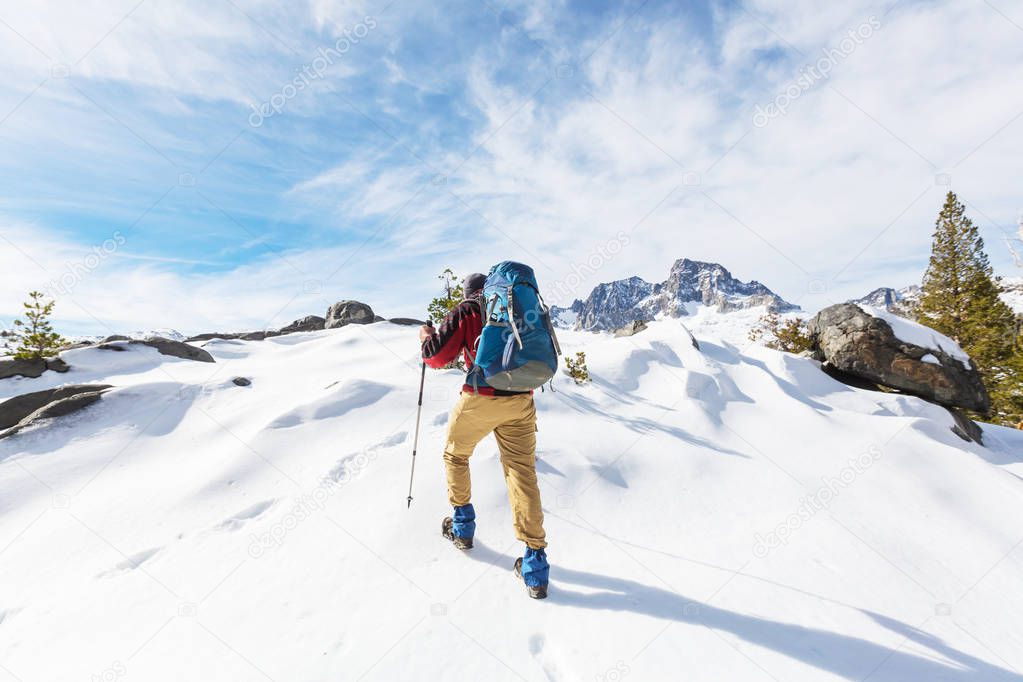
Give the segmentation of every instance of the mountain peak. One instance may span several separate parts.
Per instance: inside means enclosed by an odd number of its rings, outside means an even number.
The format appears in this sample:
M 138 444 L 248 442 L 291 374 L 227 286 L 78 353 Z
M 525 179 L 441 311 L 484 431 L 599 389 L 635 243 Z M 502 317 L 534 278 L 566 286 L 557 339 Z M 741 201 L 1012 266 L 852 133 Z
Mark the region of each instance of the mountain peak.
M 659 283 L 651 283 L 637 276 L 597 285 L 585 300 L 576 300 L 569 309 L 553 308 L 554 314 L 561 324 L 587 330 L 605 330 L 614 329 L 637 320 L 650 320 L 660 316 L 679 317 L 688 315 L 687 304 L 714 306 L 721 312 L 762 306 L 780 312 L 798 310 L 798 306 L 788 303 L 755 279 L 745 283 L 737 279 L 723 266 L 717 263 L 681 258 L 674 262 L 666 280 Z

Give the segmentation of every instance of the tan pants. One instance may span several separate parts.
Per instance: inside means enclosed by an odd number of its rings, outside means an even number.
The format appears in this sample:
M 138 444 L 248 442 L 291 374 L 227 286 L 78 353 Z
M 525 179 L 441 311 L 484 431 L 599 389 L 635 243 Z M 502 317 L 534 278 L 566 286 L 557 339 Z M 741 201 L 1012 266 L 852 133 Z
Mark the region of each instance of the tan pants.
M 535 466 L 536 426 L 536 412 L 531 394 L 495 397 L 463 392 L 450 415 L 447 439 L 444 452 L 449 501 L 453 507 L 469 504 L 471 497 L 471 481 L 468 461 L 478 443 L 492 431 L 495 435 L 498 445 L 514 521 L 516 536 L 531 548 L 538 549 L 546 547 L 542 508 Z

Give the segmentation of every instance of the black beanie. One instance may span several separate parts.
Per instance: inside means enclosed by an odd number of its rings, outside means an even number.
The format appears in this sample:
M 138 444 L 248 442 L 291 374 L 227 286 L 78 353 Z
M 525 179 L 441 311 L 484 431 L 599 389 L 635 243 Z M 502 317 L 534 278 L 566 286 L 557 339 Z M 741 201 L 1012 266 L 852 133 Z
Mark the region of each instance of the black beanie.
M 466 300 L 476 298 L 482 290 L 486 280 L 486 275 L 479 273 L 473 273 L 468 275 L 464 278 L 462 283 L 463 291 L 463 296 Z

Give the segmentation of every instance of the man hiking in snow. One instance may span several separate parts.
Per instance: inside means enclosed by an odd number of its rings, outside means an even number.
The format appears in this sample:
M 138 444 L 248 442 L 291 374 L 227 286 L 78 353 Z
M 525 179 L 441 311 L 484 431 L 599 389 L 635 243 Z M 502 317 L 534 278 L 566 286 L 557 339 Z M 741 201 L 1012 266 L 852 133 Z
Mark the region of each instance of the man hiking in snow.
M 423 326 L 420 331 L 423 361 L 431 368 L 442 368 L 463 354 L 468 375 L 460 396 L 450 416 L 444 454 L 449 502 L 454 508 L 453 516 L 443 519 L 442 532 L 458 549 L 472 549 L 476 515 L 471 500 L 469 459 L 478 443 L 493 431 L 497 442 L 513 514 L 516 537 L 526 544 L 524 556 L 516 561 L 516 573 L 522 577 L 532 598 L 543 599 L 547 594 L 549 567 L 545 552 L 546 545 L 540 496 L 535 466 L 536 420 L 532 391 L 516 392 L 495 389 L 486 384 L 474 363 L 476 347 L 483 327 L 480 298 L 487 276 L 477 273 L 463 279 L 464 300 L 448 314 L 437 328 Z

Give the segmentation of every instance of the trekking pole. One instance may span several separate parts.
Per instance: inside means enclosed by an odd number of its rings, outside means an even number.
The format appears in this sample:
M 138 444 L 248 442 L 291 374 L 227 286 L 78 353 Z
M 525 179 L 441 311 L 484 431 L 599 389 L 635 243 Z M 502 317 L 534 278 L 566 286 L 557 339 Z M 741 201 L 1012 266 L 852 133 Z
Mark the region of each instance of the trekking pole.
M 417 414 L 413 447 L 409 487 L 409 491 L 407 499 L 407 508 L 410 508 L 412 500 L 412 491 L 418 442 L 422 409 L 426 364 L 424 359 L 421 365 L 421 376 L 418 399 Z M 427 317 L 426 326 L 431 328 L 433 327 L 432 320 Z

